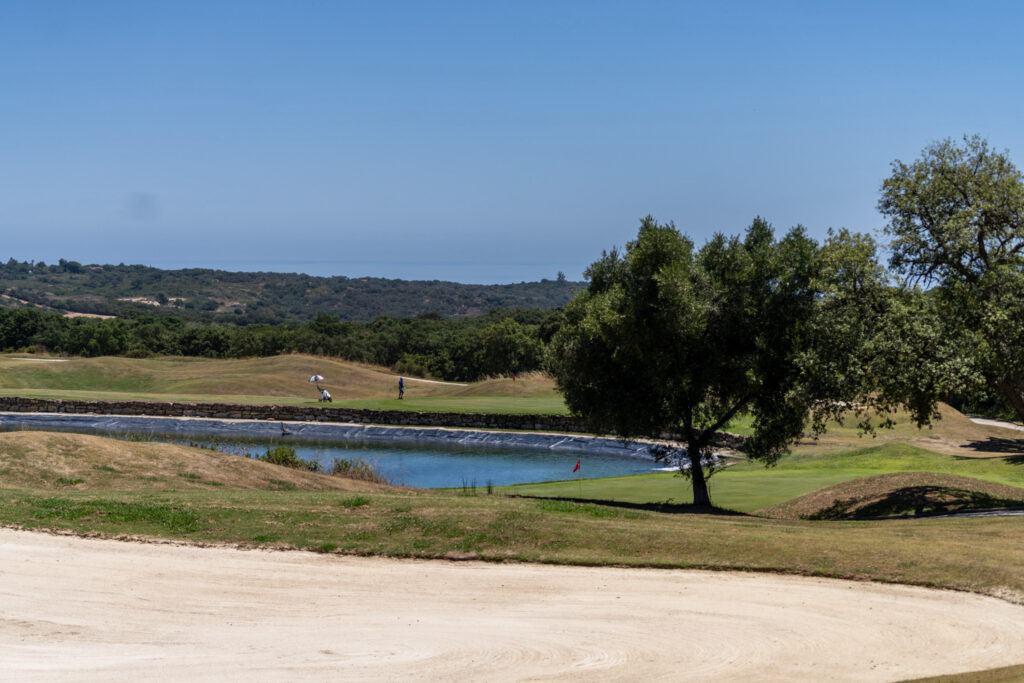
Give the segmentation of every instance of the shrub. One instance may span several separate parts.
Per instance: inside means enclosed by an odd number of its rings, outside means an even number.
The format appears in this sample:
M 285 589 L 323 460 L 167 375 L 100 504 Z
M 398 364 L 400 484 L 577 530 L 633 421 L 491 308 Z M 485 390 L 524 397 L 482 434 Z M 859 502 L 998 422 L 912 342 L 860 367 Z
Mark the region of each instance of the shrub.
M 426 355 L 405 353 L 392 367 L 392 371 L 397 374 L 426 378 L 432 377 L 429 368 L 430 357 Z
M 258 460 L 277 465 L 314 472 L 320 471 L 320 466 L 318 462 L 314 461 L 308 461 L 298 457 L 294 447 L 285 445 L 281 445 L 273 448 L 268 448 L 264 454 L 256 457 Z
M 380 472 L 376 467 L 365 461 L 360 459 L 347 459 L 335 458 L 332 462 L 329 471 L 331 475 L 357 480 L 383 484 L 389 484 L 387 477 Z

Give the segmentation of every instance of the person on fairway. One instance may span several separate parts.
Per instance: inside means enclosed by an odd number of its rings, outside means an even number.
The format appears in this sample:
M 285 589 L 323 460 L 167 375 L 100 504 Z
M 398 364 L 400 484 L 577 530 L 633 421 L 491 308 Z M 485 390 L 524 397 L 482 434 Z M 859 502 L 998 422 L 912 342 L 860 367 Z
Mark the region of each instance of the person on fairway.
M 398 396 L 399 400 L 404 399 L 404 378 L 399 376 L 398 385 Z
M 321 392 L 320 402 L 332 402 L 331 396 L 327 390 L 318 386 Z

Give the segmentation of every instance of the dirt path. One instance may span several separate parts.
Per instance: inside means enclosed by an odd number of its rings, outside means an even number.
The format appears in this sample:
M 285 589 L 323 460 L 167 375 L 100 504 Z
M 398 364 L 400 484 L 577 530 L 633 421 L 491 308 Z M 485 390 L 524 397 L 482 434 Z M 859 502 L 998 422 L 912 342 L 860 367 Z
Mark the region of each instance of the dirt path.
M 972 595 L 893 586 L 750 574 L 401 561 L 280 552 L 245 551 L 99 541 L 0 529 L 0 677 L 15 680 L 168 678 L 218 680 L 551 680 L 888 680 L 1014 664 L 1024 662 L 1024 607 Z

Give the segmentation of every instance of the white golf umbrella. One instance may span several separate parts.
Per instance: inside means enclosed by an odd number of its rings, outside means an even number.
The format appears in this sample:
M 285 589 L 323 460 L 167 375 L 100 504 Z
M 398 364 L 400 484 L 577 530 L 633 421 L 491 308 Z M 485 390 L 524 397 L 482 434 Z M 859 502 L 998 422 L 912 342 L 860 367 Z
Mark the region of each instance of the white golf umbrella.
M 308 381 L 310 383 L 316 382 L 325 380 L 324 379 L 324 377 L 318 374 L 316 374 L 311 377 Z

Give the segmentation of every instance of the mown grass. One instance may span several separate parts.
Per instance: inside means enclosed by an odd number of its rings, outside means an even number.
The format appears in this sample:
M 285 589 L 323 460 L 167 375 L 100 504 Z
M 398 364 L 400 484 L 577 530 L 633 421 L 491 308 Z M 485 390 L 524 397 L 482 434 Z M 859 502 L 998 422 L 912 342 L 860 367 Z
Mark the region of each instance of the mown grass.
M 513 414 L 568 414 L 568 408 L 560 397 L 473 396 L 464 396 L 393 399 L 370 399 L 335 401 L 335 405 L 378 410 L 404 410 L 428 412 L 486 413 Z
M 45 399 L 63 399 L 113 401 L 135 401 L 209 403 L 229 403 L 259 405 L 289 405 L 428 412 L 449 412 L 483 414 L 489 413 L 512 414 L 569 414 L 562 398 L 536 397 L 429 397 L 413 399 L 336 399 L 332 403 L 322 404 L 314 398 L 278 396 L 198 394 L 48 389 L 20 389 L 0 388 L 0 395 Z
M 252 395 L 171 393 L 146 392 L 142 391 L 124 392 L 97 390 L 39 389 L 22 389 L 0 388 L 0 395 L 42 399 L 64 399 L 110 401 L 142 401 L 165 402 L 224 403 L 286 405 L 319 405 L 315 398 L 280 397 Z
M 887 442 L 873 446 L 856 448 L 834 453 L 800 452 L 784 456 L 775 467 L 766 469 L 758 463 L 742 462 L 715 474 L 708 483 L 713 503 L 720 507 L 743 512 L 750 512 L 781 503 L 825 487 L 862 477 L 888 473 L 918 471 L 961 475 L 1024 488 L 1024 460 L 1016 458 L 968 458 L 938 454 L 902 442 Z M 501 487 L 500 492 L 557 498 L 577 498 L 635 503 L 691 503 L 692 499 L 689 481 L 675 473 L 652 473 L 594 480 L 549 482 Z
M 540 414 L 564 414 L 567 410 L 551 379 L 533 372 L 515 382 L 508 379 L 490 379 L 470 384 L 423 382 L 408 378 L 405 400 L 397 400 L 397 375 L 385 368 L 297 354 L 265 358 L 233 360 L 170 357 L 147 359 L 111 358 L 72 358 L 57 362 L 45 362 L 0 354 L 0 394 L 39 398 L 117 401 L 135 400 L 187 402 L 219 402 L 318 406 L 319 391 L 307 380 L 314 372 L 327 377 L 321 384 L 332 393 L 333 406 L 407 411 Z
M 41 497 L 33 501 L 32 518 L 39 521 L 60 524 L 82 521 L 95 524 L 101 529 L 126 525 L 139 530 L 139 533 L 188 533 L 198 529 L 199 521 L 196 515 L 191 511 L 172 504 L 98 499 L 75 499 L 63 497 Z
M 708 514 L 670 514 L 590 503 L 427 492 L 370 492 L 366 493 L 291 491 L 62 492 L 58 495 L 22 489 L 0 490 L 0 523 L 28 528 L 56 528 L 79 532 L 158 536 L 200 543 L 261 544 L 318 551 L 420 558 L 469 558 L 569 564 L 749 570 L 866 579 L 970 590 L 1024 601 L 1024 528 L 1019 519 L 947 519 L 874 522 L 810 522 Z
M 821 489 L 774 506 L 758 511 L 758 515 L 785 518 L 820 519 L 873 519 L 897 516 L 916 516 L 1001 508 L 1024 508 L 1024 488 L 989 482 L 974 477 L 926 472 L 898 472 L 859 478 Z

